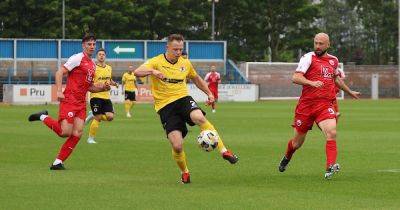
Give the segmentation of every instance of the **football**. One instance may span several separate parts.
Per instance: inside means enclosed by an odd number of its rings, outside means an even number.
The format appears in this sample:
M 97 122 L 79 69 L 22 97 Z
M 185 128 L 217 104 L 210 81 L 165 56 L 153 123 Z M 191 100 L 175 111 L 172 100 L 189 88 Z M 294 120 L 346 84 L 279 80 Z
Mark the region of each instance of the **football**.
M 207 152 L 209 152 L 215 149 L 218 145 L 219 136 L 218 135 L 216 131 L 207 130 L 203 130 L 197 138 L 197 141 L 200 148 Z

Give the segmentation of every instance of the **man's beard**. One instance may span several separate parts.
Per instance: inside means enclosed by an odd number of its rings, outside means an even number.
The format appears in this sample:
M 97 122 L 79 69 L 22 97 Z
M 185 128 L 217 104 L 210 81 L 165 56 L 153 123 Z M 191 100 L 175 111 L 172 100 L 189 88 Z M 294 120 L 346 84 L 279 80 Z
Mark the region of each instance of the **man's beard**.
M 326 53 L 327 51 L 327 49 L 323 51 L 314 51 L 317 56 L 320 57 Z

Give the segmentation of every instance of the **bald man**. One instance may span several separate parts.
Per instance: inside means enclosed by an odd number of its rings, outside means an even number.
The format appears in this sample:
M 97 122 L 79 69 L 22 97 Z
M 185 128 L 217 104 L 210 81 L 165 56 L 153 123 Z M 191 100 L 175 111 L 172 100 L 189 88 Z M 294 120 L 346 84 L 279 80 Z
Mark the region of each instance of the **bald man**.
M 338 67 L 339 61 L 336 57 L 327 53 L 327 51 L 330 46 L 329 36 L 324 33 L 318 33 L 314 38 L 314 52 L 310 52 L 306 54 L 301 58 L 297 68 L 294 73 L 292 79 L 293 83 L 303 86 L 302 93 L 295 110 L 294 120 L 292 126 L 294 129 L 294 137 L 288 141 L 286 152 L 281 161 L 279 167 L 279 172 L 284 172 L 295 151 L 301 147 L 305 140 L 308 131 L 312 129 L 314 122 L 319 126 L 325 137 L 326 141 L 326 166 L 325 179 L 331 179 L 334 174 L 340 170 L 340 166 L 336 161 L 337 157 L 336 134 L 336 115 L 333 103 L 336 99 L 336 85 L 354 98 L 358 98 L 359 92 L 350 90 L 339 77 L 340 73 Z

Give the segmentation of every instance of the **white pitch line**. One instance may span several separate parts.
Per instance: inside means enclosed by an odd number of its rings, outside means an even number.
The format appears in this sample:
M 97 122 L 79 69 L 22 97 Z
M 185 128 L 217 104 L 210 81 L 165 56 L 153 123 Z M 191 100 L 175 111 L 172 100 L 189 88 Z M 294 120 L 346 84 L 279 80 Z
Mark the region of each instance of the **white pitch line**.
M 396 173 L 400 173 L 400 169 L 385 169 L 383 170 L 378 170 L 378 172 L 385 172 Z

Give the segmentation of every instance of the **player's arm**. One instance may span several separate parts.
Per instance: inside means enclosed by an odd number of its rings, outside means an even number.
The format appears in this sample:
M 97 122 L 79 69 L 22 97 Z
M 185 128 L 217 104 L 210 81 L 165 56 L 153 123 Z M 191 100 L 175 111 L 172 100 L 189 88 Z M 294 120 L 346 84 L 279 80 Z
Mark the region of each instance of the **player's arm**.
M 110 79 L 110 84 L 111 86 L 115 86 L 117 89 L 119 85 L 118 86 L 118 82 L 117 84 L 113 79 Z
M 95 85 L 93 82 L 89 88 L 89 91 L 93 93 L 101 92 L 110 90 L 110 83 L 108 82 L 104 82 L 106 83 L 96 83 Z
M 62 84 L 63 76 L 68 74 L 69 71 L 68 70 L 65 66 L 62 65 L 59 70 L 55 73 L 55 82 L 57 90 L 56 95 L 57 95 L 57 99 L 60 101 L 65 98 L 63 93 L 62 90 Z
M 142 77 L 146 76 L 153 75 L 159 79 L 164 79 L 165 77 L 163 73 L 157 70 L 148 68 L 146 67 L 147 66 L 141 65 L 134 71 L 134 75 L 137 77 Z
M 295 72 L 292 77 L 292 82 L 299 85 L 307 85 L 318 88 L 323 86 L 323 82 L 319 81 L 313 81 L 309 80 L 304 77 L 303 73 L 299 72 Z
M 354 91 L 350 89 L 340 77 L 336 77 L 335 82 L 338 87 L 345 92 L 351 96 L 352 98 L 357 99 L 358 99 L 361 94 L 360 92 Z
M 191 79 L 196 86 L 205 93 L 208 97 L 209 102 L 214 102 L 214 97 L 212 93 L 208 87 L 207 83 L 198 75 L 197 75 L 192 78 Z

